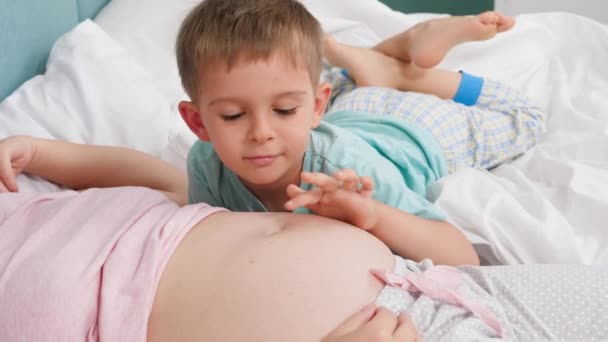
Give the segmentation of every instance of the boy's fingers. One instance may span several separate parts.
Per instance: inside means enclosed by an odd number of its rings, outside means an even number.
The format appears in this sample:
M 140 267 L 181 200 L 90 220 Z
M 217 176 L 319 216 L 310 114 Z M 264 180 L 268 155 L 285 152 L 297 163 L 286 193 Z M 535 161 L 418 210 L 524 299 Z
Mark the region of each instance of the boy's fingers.
M 314 188 L 314 189 L 300 193 L 291 198 L 285 205 L 286 209 L 290 210 L 294 210 L 299 207 L 304 207 L 312 205 L 318 202 L 322 198 L 323 192 L 320 188 Z
M 394 333 L 394 338 L 398 341 L 413 341 L 417 342 L 422 340 L 416 328 L 414 323 L 411 318 L 406 312 L 401 312 L 398 318 L 398 325 Z
M 373 195 L 374 185 L 373 179 L 368 176 L 364 176 L 360 178 L 361 185 L 360 193 L 365 196 L 370 197 Z
M 289 184 L 286 190 L 287 195 L 291 198 L 292 198 L 305 191 L 298 186 L 294 184 Z
M 298 207 L 295 207 L 293 202 L 290 200 L 298 196 L 299 194 L 305 192 L 300 187 L 294 184 L 289 184 L 286 190 L 287 195 L 290 199 L 284 205 L 285 209 L 289 211 L 293 211 Z
M 351 316 L 345 321 L 339 325 L 336 329 L 332 331 L 332 335 L 340 336 L 348 334 L 354 331 L 359 328 L 364 324 L 368 322 L 374 315 L 376 311 L 376 306 L 373 304 L 369 304 L 364 307 L 360 310 Z
M 349 191 L 358 191 L 359 189 L 359 182 L 358 175 L 351 169 L 346 169 L 339 171 L 336 175 L 341 182 L 342 180 L 342 188 Z
M 337 190 L 340 185 L 339 181 L 325 174 L 321 173 L 303 173 L 301 177 L 304 181 L 308 183 L 316 186 L 322 189 L 327 192 L 333 192 Z

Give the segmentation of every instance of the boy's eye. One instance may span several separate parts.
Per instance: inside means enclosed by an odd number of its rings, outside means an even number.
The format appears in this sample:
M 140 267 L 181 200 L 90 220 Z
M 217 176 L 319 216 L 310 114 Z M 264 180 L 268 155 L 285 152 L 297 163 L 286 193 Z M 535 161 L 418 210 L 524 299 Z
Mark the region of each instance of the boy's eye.
M 285 109 L 279 109 L 275 108 L 274 111 L 281 115 L 291 115 L 296 113 L 297 107 L 293 107 L 295 108 Z
M 220 115 L 223 120 L 226 121 L 232 121 L 237 119 L 241 117 L 244 113 L 245 112 L 240 112 L 242 113 L 232 114 L 222 114 Z

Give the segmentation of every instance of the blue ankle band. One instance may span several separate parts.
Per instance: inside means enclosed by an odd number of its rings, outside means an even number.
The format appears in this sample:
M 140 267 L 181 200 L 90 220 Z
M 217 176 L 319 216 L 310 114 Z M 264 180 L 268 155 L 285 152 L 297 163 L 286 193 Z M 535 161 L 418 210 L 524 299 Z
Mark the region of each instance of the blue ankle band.
M 483 86 L 484 80 L 483 78 L 479 77 L 460 71 L 461 75 L 461 81 L 456 93 L 453 99 L 456 102 L 463 104 L 467 106 L 471 106 L 475 104 L 481 92 Z
M 350 79 L 350 76 L 348 72 L 344 69 L 340 69 L 340 73 L 344 75 L 346 77 Z

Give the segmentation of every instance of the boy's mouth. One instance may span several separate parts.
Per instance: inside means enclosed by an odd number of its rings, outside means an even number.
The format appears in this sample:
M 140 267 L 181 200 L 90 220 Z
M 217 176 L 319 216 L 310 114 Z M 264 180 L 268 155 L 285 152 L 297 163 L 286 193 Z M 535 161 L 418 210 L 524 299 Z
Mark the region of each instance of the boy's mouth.
M 276 155 L 255 155 L 257 156 L 252 156 L 244 157 L 245 160 L 257 166 L 266 166 L 272 163 L 277 157 Z

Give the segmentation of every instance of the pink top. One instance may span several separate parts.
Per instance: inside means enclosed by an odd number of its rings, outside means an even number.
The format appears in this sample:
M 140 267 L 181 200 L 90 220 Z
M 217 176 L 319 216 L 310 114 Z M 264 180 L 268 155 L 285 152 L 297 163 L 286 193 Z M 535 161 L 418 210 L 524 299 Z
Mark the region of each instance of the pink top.
M 194 225 L 209 215 L 223 209 L 201 204 L 179 208 L 161 193 L 144 188 L 126 187 L 125 188 L 93 189 L 79 193 L 71 191 L 47 194 L 0 194 L 0 341 L 145 341 L 148 321 L 157 285 L 164 269 L 179 242 Z

